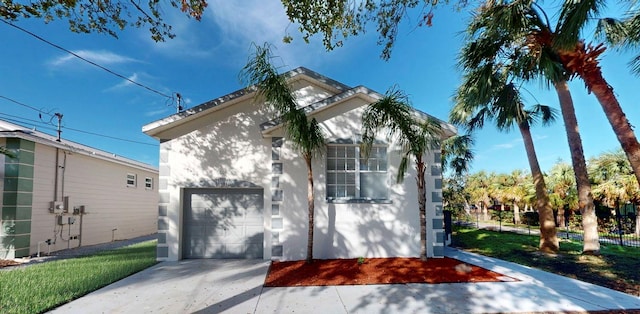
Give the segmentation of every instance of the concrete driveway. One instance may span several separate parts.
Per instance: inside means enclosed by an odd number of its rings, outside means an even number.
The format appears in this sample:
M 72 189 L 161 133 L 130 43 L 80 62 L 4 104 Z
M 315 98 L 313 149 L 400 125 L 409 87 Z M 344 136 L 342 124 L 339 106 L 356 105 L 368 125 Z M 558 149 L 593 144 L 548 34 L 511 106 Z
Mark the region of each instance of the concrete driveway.
M 188 260 L 177 262 L 163 262 L 56 309 L 50 313 L 448 313 L 525 313 L 540 312 L 564 313 L 568 312 L 579 313 L 610 310 L 628 313 L 640 313 L 640 298 L 605 288 L 511 263 L 453 249 L 447 248 L 445 255 L 519 279 L 515 282 L 485 283 L 425 284 L 268 288 L 262 286 L 268 269 L 269 261 L 231 260 Z

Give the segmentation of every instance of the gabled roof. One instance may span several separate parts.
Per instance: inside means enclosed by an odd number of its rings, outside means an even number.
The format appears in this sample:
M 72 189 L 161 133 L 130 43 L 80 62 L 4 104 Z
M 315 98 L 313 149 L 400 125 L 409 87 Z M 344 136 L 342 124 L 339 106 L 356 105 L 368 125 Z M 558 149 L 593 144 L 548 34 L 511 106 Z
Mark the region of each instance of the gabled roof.
M 38 131 L 34 128 L 29 128 L 0 119 L 0 138 L 18 138 L 23 139 L 44 145 L 69 151 L 75 153 L 81 154 L 108 161 L 157 173 L 158 169 L 150 165 L 98 149 L 67 140 L 63 138 L 58 141 L 56 137 L 46 133 Z
M 292 83 L 298 80 L 306 79 L 334 93 L 334 95 L 304 107 L 305 112 L 309 115 L 311 115 L 353 98 L 358 97 L 370 102 L 375 102 L 384 96 L 364 86 L 351 87 L 303 67 L 300 67 L 282 74 Z M 255 86 L 250 86 L 236 91 L 226 95 L 206 102 L 197 106 L 156 121 L 143 126 L 142 131 L 148 135 L 159 138 L 161 133 L 182 126 L 207 114 L 210 114 L 246 100 L 253 96 L 256 90 Z M 420 118 L 425 119 L 429 117 L 440 121 L 445 131 L 445 137 L 449 137 L 455 135 L 456 131 L 455 127 L 445 122 L 418 110 L 414 109 L 416 115 Z M 260 127 L 263 134 L 267 135 L 280 127 L 280 122 L 277 118 L 260 124 Z
M 356 97 L 362 98 L 372 103 L 384 97 L 385 96 L 364 86 L 358 86 L 309 105 L 303 108 L 303 109 L 307 115 L 312 115 L 316 113 L 329 108 L 332 106 Z M 452 125 L 432 116 L 417 109 L 413 108 L 414 115 L 420 120 L 434 119 L 440 123 L 444 132 L 444 137 L 447 138 L 455 135 L 457 132 L 456 128 Z M 279 119 L 273 119 L 260 125 L 263 134 L 268 134 L 281 126 Z
M 155 121 L 143 126 L 142 131 L 148 135 L 154 136 L 161 132 L 181 125 L 198 118 L 206 112 L 209 113 L 213 111 L 221 109 L 252 97 L 256 90 L 254 86 L 250 86 L 233 92 L 224 96 L 211 100 L 194 107 L 159 120 Z M 336 93 L 351 89 L 350 87 L 346 85 L 327 77 L 303 67 L 299 67 L 283 74 L 291 82 L 302 79 L 312 80 L 315 83 L 323 87 Z

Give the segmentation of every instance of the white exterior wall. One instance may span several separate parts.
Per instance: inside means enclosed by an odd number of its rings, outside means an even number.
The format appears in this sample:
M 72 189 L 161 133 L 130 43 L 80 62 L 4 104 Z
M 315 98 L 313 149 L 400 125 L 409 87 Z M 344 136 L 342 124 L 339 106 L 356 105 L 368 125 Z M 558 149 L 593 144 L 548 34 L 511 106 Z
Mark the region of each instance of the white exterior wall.
M 252 99 L 225 109 L 222 115 L 228 117 L 220 121 L 212 119 L 210 124 L 183 136 L 161 144 L 160 163 L 160 200 L 161 214 L 158 221 L 159 231 L 166 235 L 166 241 L 159 241 L 159 250 L 158 259 L 174 261 L 182 258 L 182 229 L 183 223 L 182 188 L 208 187 L 227 188 L 240 187 L 262 187 L 264 191 L 264 211 L 267 218 L 270 214 L 270 207 L 268 202 L 270 198 L 271 148 L 271 139 L 261 137 L 260 125 L 268 114 L 252 103 Z M 268 238 L 267 230 L 269 221 L 265 219 L 265 239 Z M 264 258 L 269 258 L 270 249 L 265 249 Z
M 264 237 L 264 259 L 300 260 L 306 257 L 308 215 L 307 210 L 307 172 L 305 162 L 286 140 L 281 147 L 282 130 L 277 128 L 267 130 L 264 136 L 260 124 L 270 121 L 272 115 L 255 103 L 251 95 L 241 95 L 209 107 L 195 108 L 203 111 L 167 118 L 166 124 L 159 123 L 144 131 L 161 140 L 160 151 L 160 191 L 158 226 L 158 261 L 174 261 L 182 259 L 183 209 L 183 192 L 185 188 L 219 188 L 258 187 L 263 189 Z M 389 201 L 381 203 L 331 203 L 326 201 L 325 178 L 325 157 L 315 158 L 313 166 L 315 187 L 315 215 L 314 258 L 332 258 L 418 256 L 420 252 L 420 234 L 415 167 L 411 165 L 403 183 L 396 184 L 395 180 L 400 159 L 399 148 L 390 142 L 388 149 L 388 165 Z M 344 100 L 331 99 L 312 114 L 320 121 L 329 141 L 348 138 L 357 139 L 361 131 L 361 114 L 372 98 L 363 94 Z M 439 153 L 430 152 L 425 157 L 427 173 L 427 257 L 442 256 L 442 240 L 436 240 L 442 233 L 442 207 L 438 200 L 441 190 L 433 183 L 439 181 Z M 312 80 L 303 79 L 292 82 L 299 105 L 304 106 L 329 99 L 334 94 Z
M 58 172 L 57 197 L 55 193 L 56 148 L 36 143 L 34 164 L 33 197 L 30 249 L 32 254 L 37 253 L 37 243 L 48 239 L 55 240 L 55 244 L 48 247 L 44 244 L 40 245 L 42 252 L 52 251 L 107 242 L 156 233 L 157 227 L 158 173 L 149 169 L 130 166 L 60 149 L 58 153 Z M 69 197 L 69 212 L 64 218 L 75 217 L 77 221 L 72 225 L 57 225 L 57 216 L 49 212 L 50 202 L 56 199 L 62 202 L 64 195 Z M 82 232 L 80 228 L 80 215 L 72 215 L 73 207 L 84 205 L 87 213 L 82 216 Z M 137 174 L 137 187 L 127 187 L 126 178 L 128 173 Z M 153 179 L 153 189 L 145 189 L 145 176 Z M 79 235 L 78 239 L 68 241 L 69 235 Z
M 403 183 L 396 184 L 397 168 L 401 158 L 398 147 L 389 142 L 388 153 L 388 181 L 390 202 L 377 204 L 363 203 L 331 203 L 326 200 L 325 180 L 326 168 L 325 157 L 315 158 L 313 163 L 315 196 L 314 259 L 369 257 L 420 256 L 420 232 L 415 168 L 412 163 L 406 174 Z M 273 230 L 279 233 L 277 241 L 283 248 L 282 260 L 298 260 L 306 258 L 306 250 L 308 226 L 306 165 L 298 153 L 292 150 L 290 144 L 285 140 L 282 157 L 284 171 L 280 183 L 284 193 L 280 208 L 283 225 L 282 230 Z M 336 139 L 352 138 L 361 132 L 361 116 L 366 102 L 354 98 L 349 103 L 341 104 L 342 114 L 324 121 L 322 125 L 326 132 L 329 142 Z M 435 191 L 434 186 L 427 181 L 427 207 L 428 217 L 434 217 L 435 208 L 431 201 L 431 194 Z M 428 246 L 428 256 L 433 256 L 432 244 L 434 233 L 429 231 L 427 240 Z M 429 164 L 434 158 L 424 158 Z M 318 114 L 317 119 L 322 120 L 322 114 Z M 431 224 L 431 220 L 427 218 L 427 225 Z M 428 172 L 431 165 L 427 164 Z

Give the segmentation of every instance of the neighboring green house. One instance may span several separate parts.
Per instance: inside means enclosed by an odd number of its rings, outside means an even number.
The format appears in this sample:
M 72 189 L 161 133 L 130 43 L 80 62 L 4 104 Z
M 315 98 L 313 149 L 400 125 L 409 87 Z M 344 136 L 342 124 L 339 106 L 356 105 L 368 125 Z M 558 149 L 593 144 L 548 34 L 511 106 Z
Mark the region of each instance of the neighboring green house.
M 157 186 L 158 172 L 155 167 L 62 139 L 58 141 L 53 136 L 15 124 L 0 120 L 0 146 L 5 147 L 13 156 L 0 155 L 0 199 L 2 206 L 0 210 L 0 259 L 25 257 L 37 254 L 39 247 L 41 253 L 107 242 L 156 233 L 158 190 Z

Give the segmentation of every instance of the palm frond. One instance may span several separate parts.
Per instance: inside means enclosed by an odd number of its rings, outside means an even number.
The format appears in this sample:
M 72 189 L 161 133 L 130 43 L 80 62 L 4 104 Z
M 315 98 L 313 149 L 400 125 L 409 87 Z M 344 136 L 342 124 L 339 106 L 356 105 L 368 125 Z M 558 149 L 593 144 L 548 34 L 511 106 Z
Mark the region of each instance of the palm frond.
M 273 55 L 270 44 L 266 43 L 262 46 L 258 46 L 254 44 L 255 51 L 250 57 L 248 62 L 243 68 L 240 75 L 244 83 L 257 88 L 256 96 L 262 96 L 270 107 L 275 110 L 280 114 L 290 111 L 297 107 L 295 98 L 288 85 L 285 77 L 279 74 L 277 70 L 272 63 Z
M 400 183 L 404 181 L 404 176 L 408 168 L 409 158 L 408 153 L 407 153 L 402 156 L 400 163 L 398 167 L 398 172 L 396 178 L 396 183 Z
M 309 119 L 302 108 L 298 108 L 294 95 L 289 86 L 285 77 L 279 74 L 271 61 L 274 58 L 269 44 L 265 43 L 262 47 L 254 45 L 255 51 L 241 72 L 241 76 L 247 84 L 254 86 L 257 90 L 255 94 L 264 97 L 265 104 L 276 112 L 285 131 L 285 135 L 291 140 L 292 146 L 304 155 L 313 156 L 311 155 L 321 153 L 325 140 L 324 135 L 316 119 Z
M 10 158 L 15 158 L 16 156 L 16 154 L 12 151 L 8 149 L 5 147 L 0 146 L 0 154 L 4 155 Z
M 362 138 L 365 157 L 368 156 L 368 152 L 374 140 L 377 133 L 384 130 L 388 133 L 385 134 L 388 139 L 396 139 L 400 140 L 410 133 L 411 125 L 413 120 L 411 112 L 411 107 L 408 100 L 408 96 L 402 91 L 394 87 L 388 91 L 383 98 L 367 106 L 362 116 L 362 127 L 363 133 Z
M 530 118 L 530 124 L 535 124 L 533 123 L 541 122 L 543 126 L 551 125 L 556 119 L 558 115 L 558 110 L 549 106 L 545 105 L 538 104 L 531 107 L 533 108 L 527 110 L 527 114 Z
M 559 24 L 556 30 L 556 36 L 554 40 L 554 46 L 559 49 L 566 49 L 571 48 L 580 40 L 580 32 L 588 22 L 598 16 L 605 6 L 606 1 L 602 0 L 582 0 L 580 1 L 564 1 L 560 13 L 558 21 Z
M 470 132 L 466 134 L 454 136 L 444 141 L 442 151 L 442 164 L 443 172 L 446 172 L 450 167 L 455 175 L 460 176 L 468 172 L 470 168 L 474 156 L 472 148 L 474 144 L 474 139 Z

